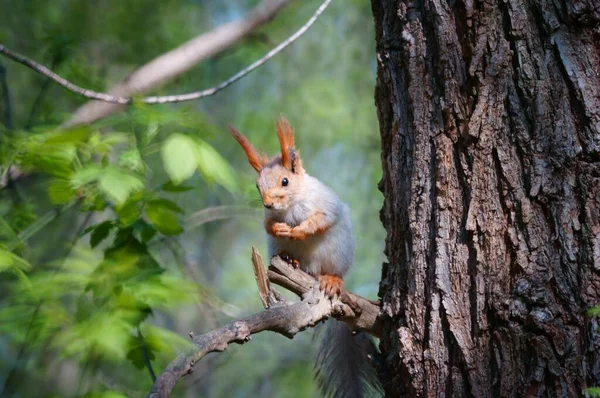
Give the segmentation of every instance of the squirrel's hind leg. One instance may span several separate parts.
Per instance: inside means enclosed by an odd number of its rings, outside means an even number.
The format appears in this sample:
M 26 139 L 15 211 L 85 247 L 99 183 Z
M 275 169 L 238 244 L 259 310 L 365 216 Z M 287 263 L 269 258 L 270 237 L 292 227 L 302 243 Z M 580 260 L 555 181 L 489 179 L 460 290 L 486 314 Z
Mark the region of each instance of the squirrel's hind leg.
M 336 295 L 340 295 L 344 287 L 344 283 L 342 277 L 335 275 L 329 275 L 325 274 L 319 276 L 320 286 L 320 290 L 324 292 L 327 296 L 332 297 Z

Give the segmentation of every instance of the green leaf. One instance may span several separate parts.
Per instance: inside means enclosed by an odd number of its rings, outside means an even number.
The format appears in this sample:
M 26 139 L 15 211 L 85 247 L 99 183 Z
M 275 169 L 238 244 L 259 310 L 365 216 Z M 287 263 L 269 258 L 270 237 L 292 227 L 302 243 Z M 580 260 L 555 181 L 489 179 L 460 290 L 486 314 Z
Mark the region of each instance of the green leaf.
M 156 136 L 157 135 L 159 130 L 159 126 L 158 123 L 154 122 L 150 122 L 149 124 L 148 122 L 148 128 L 143 132 L 142 133 L 142 145 L 145 146 L 149 144 Z
M 80 397 L 84 398 L 127 398 L 127 395 L 125 395 L 117 391 L 105 391 L 101 392 L 90 392 L 84 395 Z
M 60 132 L 52 134 L 46 139 L 45 144 L 54 144 L 69 143 L 74 144 L 79 143 L 85 141 L 89 138 L 90 134 L 90 129 L 83 127 L 85 128 L 78 128 L 70 130 Z
M 600 397 L 600 388 L 598 387 L 590 387 L 585 390 L 585 393 L 593 397 Z
M 170 181 L 162 185 L 162 190 L 163 190 L 167 192 L 183 192 L 191 190 L 195 189 L 193 188 L 195 187 L 180 185 L 175 185 Z
M 155 360 L 154 346 L 150 344 L 143 339 L 138 336 L 134 336 L 132 335 L 130 339 L 130 349 L 126 357 L 137 369 L 142 369 L 146 366 L 144 348 L 146 352 L 150 361 Z
M 8 270 L 14 267 L 19 270 L 24 271 L 30 270 L 31 266 L 27 261 L 13 253 L 5 249 L 0 247 L 0 272 Z
M 50 200 L 54 204 L 66 204 L 70 202 L 75 198 L 76 194 L 75 190 L 73 189 L 69 180 L 63 179 L 54 179 L 50 184 L 48 188 L 48 193 Z
M 152 225 L 160 232 L 165 235 L 176 235 L 184 231 L 175 212 L 174 212 L 163 204 L 157 201 L 150 201 L 145 207 L 146 216 Z
M 134 224 L 134 236 L 140 241 L 147 243 L 156 235 L 157 231 L 156 229 L 144 221 L 140 220 Z
M 114 225 L 113 221 L 105 221 L 96 225 L 91 234 L 90 239 L 90 244 L 92 248 L 96 247 L 99 243 L 103 241 L 109 234 Z
M 170 200 L 162 198 L 158 199 L 155 199 L 148 202 L 149 203 L 151 203 L 156 206 L 161 206 L 166 208 L 174 212 L 176 212 L 182 214 L 184 213 L 183 209 L 178 206 L 177 204 Z
M 72 173 L 71 164 L 76 156 L 76 149 L 75 145 L 67 143 L 55 144 L 47 144 L 35 142 L 26 146 L 23 161 L 28 162 L 38 170 L 45 173 L 66 179 Z
M 600 315 L 600 306 L 594 306 L 594 307 L 589 308 L 587 312 L 588 316 L 592 317 Z
M 96 165 L 91 165 L 75 172 L 70 179 L 72 187 L 76 189 L 90 183 L 98 180 L 102 176 L 103 170 L 102 168 Z
M 195 153 L 194 149 L 196 144 L 191 138 L 181 134 L 171 134 L 162 146 L 162 159 L 165 170 L 174 184 L 176 185 L 189 178 L 194 174 L 196 167 Z
M 141 157 L 140 152 L 136 149 L 132 149 L 122 152 L 119 158 L 119 165 L 127 169 L 138 172 L 143 172 L 144 168 L 144 164 Z
M 10 252 L 6 250 L 2 249 L 0 249 L 0 272 L 2 272 L 12 268 L 13 262 L 13 260 Z
M 135 176 L 125 173 L 114 167 L 107 167 L 104 171 L 102 176 L 99 181 L 99 188 L 107 197 L 118 205 L 122 205 L 133 192 L 143 189 L 143 182 Z
M 133 224 L 137 220 L 139 219 L 140 213 L 139 208 L 138 210 L 137 202 L 133 201 L 129 201 L 122 207 L 116 212 L 119 218 L 120 223 L 123 227 L 127 227 Z
M 235 173 L 228 162 L 211 146 L 204 141 L 200 141 L 196 147 L 196 159 L 198 167 L 205 179 L 210 182 L 214 181 L 231 192 L 237 192 L 237 187 Z

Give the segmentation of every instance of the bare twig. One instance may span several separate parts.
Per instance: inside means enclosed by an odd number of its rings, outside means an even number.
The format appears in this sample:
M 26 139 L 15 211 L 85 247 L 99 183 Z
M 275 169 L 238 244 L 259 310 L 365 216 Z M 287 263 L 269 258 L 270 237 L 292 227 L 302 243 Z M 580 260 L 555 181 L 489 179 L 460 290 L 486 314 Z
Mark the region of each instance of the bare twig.
M 189 62 L 189 48 L 195 40 L 208 40 L 201 36 L 173 51 L 165 54 L 139 69 L 124 82 L 123 86 L 118 86 L 109 93 L 98 92 L 80 87 L 72 83 L 40 64 L 26 57 L 11 50 L 0 44 L 0 53 L 50 78 L 70 91 L 90 99 L 102 101 L 109 103 L 125 105 L 133 102 L 134 98 L 128 95 L 135 93 L 142 93 L 192 67 L 196 62 Z M 296 40 L 308 30 L 327 7 L 332 0 L 325 0 L 308 21 L 300 29 L 261 58 L 221 83 L 211 88 L 181 95 L 156 96 L 142 97 L 136 100 L 148 104 L 158 104 L 182 102 L 210 96 L 227 87 L 261 66 Z M 94 118 L 84 117 L 85 110 L 81 107 L 66 125 L 71 126 L 77 124 L 88 123 L 98 119 L 97 114 Z M 232 26 L 225 25 L 208 34 L 212 40 L 217 40 L 221 34 L 226 33 Z M 251 30 L 247 21 L 241 26 L 235 27 L 244 31 L 237 34 L 235 38 L 244 36 Z M 290 0 L 280 0 L 275 2 L 267 1 L 261 3 L 263 8 L 275 4 L 282 6 Z M 162 68 L 167 68 L 165 73 L 159 72 Z M 182 58 L 178 60 L 174 60 L 175 55 Z M 178 69 L 169 64 L 179 65 Z M 257 24 L 254 20 L 252 27 Z M 266 15 L 260 14 L 263 19 Z M 263 9 L 259 6 L 260 10 L 264 13 Z M 269 15 L 267 20 L 273 16 Z M 161 76 L 156 76 L 157 72 Z M 104 113 L 102 117 L 109 113 Z
M 271 306 L 271 288 L 264 265 L 262 257 L 256 248 L 252 247 L 252 260 L 253 268 L 257 284 L 259 295 L 264 308 L 267 309 Z
M 167 367 L 157 379 L 148 396 L 153 398 L 168 397 L 171 391 L 182 377 L 192 372 L 195 363 L 211 352 L 224 350 L 232 343 L 243 343 L 249 341 L 251 335 L 267 330 L 281 334 L 289 338 L 327 318 L 334 316 L 345 322 L 354 330 L 361 330 L 380 335 L 380 326 L 377 317 L 380 308 L 368 300 L 348 292 L 343 294 L 350 298 L 352 305 L 347 304 L 344 299 L 328 299 L 314 287 L 319 286 L 315 279 L 302 271 L 294 268 L 278 257 L 273 257 L 268 273 L 270 281 L 290 289 L 295 293 L 303 296 L 303 301 L 286 305 L 272 305 L 269 309 L 241 320 L 234 321 L 221 328 L 199 336 L 193 336 L 195 347 L 186 353 L 180 355 L 171 363 Z M 255 267 L 261 262 L 256 260 Z
M 146 344 L 145 340 L 141 332 L 139 325 L 137 326 L 138 338 L 143 355 L 144 359 L 145 365 L 153 382 L 157 381 L 156 380 L 156 376 L 154 371 L 152 365 Z

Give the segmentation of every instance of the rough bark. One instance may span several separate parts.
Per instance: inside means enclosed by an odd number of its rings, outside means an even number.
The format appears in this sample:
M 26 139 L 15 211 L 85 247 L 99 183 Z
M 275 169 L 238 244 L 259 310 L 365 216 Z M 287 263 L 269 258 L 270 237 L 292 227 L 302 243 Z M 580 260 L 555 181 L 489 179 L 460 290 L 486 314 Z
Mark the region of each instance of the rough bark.
M 600 5 L 596 0 L 498 0 L 494 1 L 450 0 L 372 0 L 376 29 L 378 68 L 376 99 L 382 139 L 383 176 L 380 187 L 386 199 L 380 216 L 387 230 L 386 252 L 389 262 L 384 265 L 380 290 L 385 321 L 381 346 L 388 367 L 384 381 L 388 396 L 554 396 L 561 397 L 580 396 L 584 388 L 600 384 L 598 321 L 585 317 L 586 310 L 600 301 Z

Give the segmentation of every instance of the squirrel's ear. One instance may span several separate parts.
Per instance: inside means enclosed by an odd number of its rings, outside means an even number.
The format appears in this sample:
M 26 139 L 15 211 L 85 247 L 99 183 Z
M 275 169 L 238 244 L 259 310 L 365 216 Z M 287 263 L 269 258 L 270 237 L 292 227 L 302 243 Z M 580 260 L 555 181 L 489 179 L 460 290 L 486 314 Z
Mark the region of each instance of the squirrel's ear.
M 282 115 L 279 119 L 276 120 L 277 133 L 281 147 L 282 163 L 283 167 L 295 173 L 301 173 L 303 171 L 299 154 L 295 149 L 294 131 L 291 125 L 285 116 Z
M 245 137 L 236 129 L 233 126 L 229 125 L 229 128 L 232 135 L 238 142 L 244 150 L 251 166 L 258 172 L 260 172 L 266 163 L 266 159 L 258 153 L 246 137 Z

